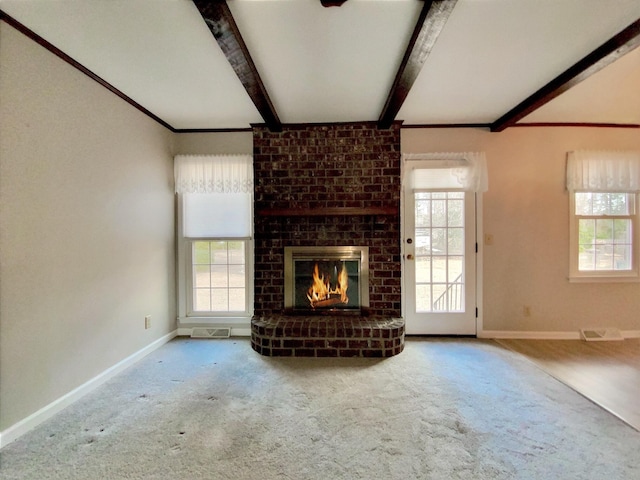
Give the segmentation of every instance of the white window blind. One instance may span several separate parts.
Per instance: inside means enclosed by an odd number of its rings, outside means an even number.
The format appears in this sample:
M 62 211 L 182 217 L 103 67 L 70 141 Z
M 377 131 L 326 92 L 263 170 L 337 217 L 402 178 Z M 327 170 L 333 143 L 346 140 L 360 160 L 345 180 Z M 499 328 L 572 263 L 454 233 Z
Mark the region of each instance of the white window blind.
M 252 230 L 252 198 L 250 193 L 213 193 L 209 194 L 183 194 L 183 236 L 190 238 L 250 238 Z
M 182 204 L 183 236 L 187 238 L 249 238 L 252 234 L 252 212 L 253 170 L 252 155 L 177 155 L 174 164 L 176 192 L 182 195 Z
M 478 192 L 485 192 L 488 188 L 488 177 L 485 154 L 481 152 L 446 152 L 442 153 L 403 154 L 403 159 L 405 163 L 405 175 L 408 186 L 413 190 L 456 190 Z

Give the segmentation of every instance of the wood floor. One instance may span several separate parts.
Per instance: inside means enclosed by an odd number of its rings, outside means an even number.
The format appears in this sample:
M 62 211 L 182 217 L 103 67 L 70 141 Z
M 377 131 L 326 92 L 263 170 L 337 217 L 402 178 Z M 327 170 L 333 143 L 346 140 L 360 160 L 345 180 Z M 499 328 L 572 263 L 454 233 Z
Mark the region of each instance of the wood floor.
M 617 341 L 586 342 L 579 340 L 511 340 L 501 339 L 496 341 L 504 347 L 524 355 L 548 373 L 620 418 L 640 432 L 640 338 Z

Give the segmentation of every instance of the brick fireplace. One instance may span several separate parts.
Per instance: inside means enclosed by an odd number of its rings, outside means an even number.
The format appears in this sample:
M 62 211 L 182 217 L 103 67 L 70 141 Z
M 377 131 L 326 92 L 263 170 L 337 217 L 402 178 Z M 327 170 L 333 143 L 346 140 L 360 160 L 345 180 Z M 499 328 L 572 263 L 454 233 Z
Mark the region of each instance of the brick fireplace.
M 400 247 L 400 124 L 395 122 L 389 130 L 379 130 L 374 122 L 340 124 L 313 124 L 284 126 L 282 132 L 272 132 L 262 126 L 253 127 L 255 184 L 255 316 L 252 322 L 252 347 L 263 355 L 321 356 L 389 356 L 399 353 L 404 345 L 404 323 L 400 318 L 401 280 Z M 356 247 L 366 249 L 368 257 L 367 302 L 355 314 L 332 309 L 295 314 L 285 307 L 285 247 Z

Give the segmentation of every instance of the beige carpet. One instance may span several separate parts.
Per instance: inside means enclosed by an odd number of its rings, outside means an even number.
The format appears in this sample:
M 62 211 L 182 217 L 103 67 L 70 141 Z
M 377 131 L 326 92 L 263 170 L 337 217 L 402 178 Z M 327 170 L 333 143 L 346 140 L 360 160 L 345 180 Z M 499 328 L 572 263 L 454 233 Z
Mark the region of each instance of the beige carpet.
M 620 418 L 640 431 L 640 338 L 618 341 L 587 342 L 578 340 L 498 340 L 500 344 L 528 358 L 548 373 Z
M 527 359 L 492 342 L 478 340 L 408 339 L 404 353 L 388 359 L 325 359 L 265 358 L 251 350 L 248 339 L 211 340 L 175 339 L 28 434 L 0 451 L 0 477 L 4 480 L 27 479 L 181 479 L 251 480 L 452 479 L 486 480 L 505 479 L 640 479 L 640 433 L 539 369 Z

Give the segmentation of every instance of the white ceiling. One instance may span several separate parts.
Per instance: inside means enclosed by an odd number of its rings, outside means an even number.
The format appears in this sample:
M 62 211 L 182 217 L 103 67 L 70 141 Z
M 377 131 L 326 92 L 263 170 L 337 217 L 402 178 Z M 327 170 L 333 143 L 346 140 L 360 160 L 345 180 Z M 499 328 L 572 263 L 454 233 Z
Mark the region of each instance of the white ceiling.
M 176 129 L 213 129 L 246 128 L 263 120 L 191 0 L 0 0 L 2 10 Z M 407 124 L 463 124 L 492 122 L 640 17 L 640 0 L 459 0 L 396 118 Z M 227 2 L 277 113 L 283 123 L 378 121 L 423 4 L 420 0 L 349 0 L 341 7 L 323 8 L 318 0 L 231 0 Z M 640 123 L 640 47 L 524 118 L 521 122 Z

